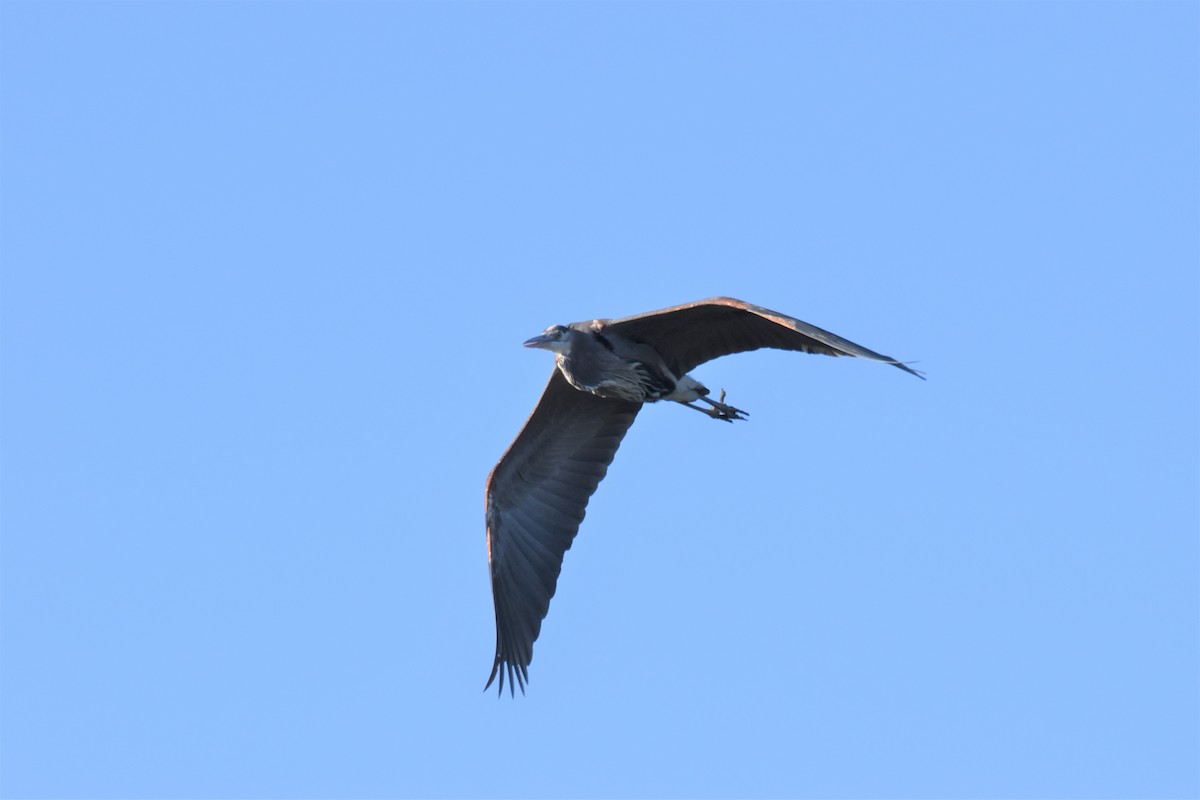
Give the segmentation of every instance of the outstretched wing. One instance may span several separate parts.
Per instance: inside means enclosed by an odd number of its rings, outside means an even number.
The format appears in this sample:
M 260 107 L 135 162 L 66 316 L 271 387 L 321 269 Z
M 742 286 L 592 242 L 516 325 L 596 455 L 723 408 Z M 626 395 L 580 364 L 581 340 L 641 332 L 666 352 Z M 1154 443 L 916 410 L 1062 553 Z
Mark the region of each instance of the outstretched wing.
M 573 389 L 556 368 L 537 406 L 510 447 L 488 477 L 486 492 L 487 539 L 497 634 L 495 662 L 485 690 L 499 675 L 502 693 L 506 671 L 512 694 L 514 681 L 524 690 L 533 646 L 555 590 L 565 551 L 569 548 L 585 514 L 585 508 L 642 404 L 605 398 Z
M 726 355 L 763 348 L 773 348 L 836 356 L 848 355 L 888 363 L 923 379 L 921 373 L 890 357 L 877 353 L 834 334 L 789 316 L 728 297 L 717 297 L 624 318 L 598 321 L 600 330 L 613 332 L 654 347 L 681 376 L 704 362 Z

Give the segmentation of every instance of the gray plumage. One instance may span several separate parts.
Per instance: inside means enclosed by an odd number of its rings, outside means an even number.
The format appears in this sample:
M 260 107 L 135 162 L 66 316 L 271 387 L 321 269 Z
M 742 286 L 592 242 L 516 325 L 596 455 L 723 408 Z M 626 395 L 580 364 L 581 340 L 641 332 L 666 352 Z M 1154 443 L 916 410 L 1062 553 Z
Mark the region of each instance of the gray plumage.
M 745 412 L 709 397 L 709 390 L 687 373 L 698 365 L 721 356 L 765 347 L 836 356 L 847 355 L 887 363 L 921 378 L 921 374 L 900 362 L 791 317 L 730 298 L 715 298 L 615 320 L 597 320 L 550 328 L 524 344 L 555 352 L 556 366 L 538 404 L 512 444 L 488 477 L 486 489 L 487 540 L 497 631 L 495 661 L 486 689 L 499 677 L 500 692 L 507 677 L 512 695 L 517 684 L 524 693 L 533 646 L 555 590 L 563 558 L 579 528 L 586 506 L 643 403 L 670 399 L 725 422 L 745 419 Z

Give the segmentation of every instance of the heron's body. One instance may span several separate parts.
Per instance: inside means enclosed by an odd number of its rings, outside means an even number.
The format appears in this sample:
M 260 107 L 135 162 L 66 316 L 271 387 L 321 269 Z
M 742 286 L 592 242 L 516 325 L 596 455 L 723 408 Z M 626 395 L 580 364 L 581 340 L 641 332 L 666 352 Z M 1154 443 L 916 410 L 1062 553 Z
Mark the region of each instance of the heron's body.
M 553 326 L 524 344 L 555 352 L 556 366 L 539 402 L 524 427 L 489 476 L 486 489 L 488 546 L 497 629 L 496 655 L 488 686 L 499 676 L 501 691 L 505 679 L 524 688 L 533 647 L 556 587 L 564 553 L 577 533 L 588 501 L 605 474 L 624 435 L 644 403 L 671 399 L 722 421 L 745 420 L 745 412 L 710 398 L 707 387 L 687 373 L 702 363 L 724 355 L 766 347 L 829 355 L 848 355 L 888 363 L 914 375 L 921 375 L 906 365 L 791 317 L 730 298 L 715 298 L 625 318 Z
M 557 369 L 574 388 L 602 397 L 642 403 L 667 399 L 686 403 L 708 394 L 708 390 L 691 376 L 674 374 L 663 358 L 652 346 L 631 341 L 618 334 L 605 334 L 598 331 L 573 327 L 554 326 L 531 343 L 559 333 L 559 340 L 549 339 L 551 346 L 541 345 L 554 351 Z

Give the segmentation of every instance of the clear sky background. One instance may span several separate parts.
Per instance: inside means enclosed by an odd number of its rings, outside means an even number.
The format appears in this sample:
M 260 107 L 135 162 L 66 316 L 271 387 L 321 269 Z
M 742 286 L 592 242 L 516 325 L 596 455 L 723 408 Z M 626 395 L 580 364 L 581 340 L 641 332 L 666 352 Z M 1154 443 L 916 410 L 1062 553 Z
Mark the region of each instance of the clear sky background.
M 1195 3 L 39 3 L 6 1 L 0 9 L 2 338 L 2 633 L 0 792 L 7 797 L 1193 797 L 1200 793 L 1199 431 L 1200 7 Z M 519 344 L 550 324 L 635 313 L 723 293 L 791 314 L 926 369 L 927 383 L 878 364 L 767 351 L 715 361 L 694 373 L 753 416 L 728 426 L 666 403 L 643 411 L 590 506 L 535 652 L 527 697 L 482 694 L 495 646 L 483 522 L 483 480 L 537 401 L 552 360 Z

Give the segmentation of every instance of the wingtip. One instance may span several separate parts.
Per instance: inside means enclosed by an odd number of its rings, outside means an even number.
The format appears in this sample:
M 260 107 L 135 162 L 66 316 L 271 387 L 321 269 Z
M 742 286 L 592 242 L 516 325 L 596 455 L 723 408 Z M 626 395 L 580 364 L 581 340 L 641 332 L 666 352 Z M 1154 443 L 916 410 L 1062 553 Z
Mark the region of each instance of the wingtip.
M 528 679 L 527 671 L 523 676 L 524 668 L 522 667 L 515 669 L 513 664 L 504 660 L 501 656 L 497 654 L 491 673 L 482 691 L 487 692 L 499 677 L 498 688 L 498 698 L 502 697 L 505 680 L 506 666 L 508 674 L 508 684 L 510 691 L 510 697 L 515 698 L 515 690 L 519 687 L 524 697 L 525 693 L 525 683 Z
M 897 367 L 917 377 L 922 380 L 927 380 L 925 372 L 912 368 L 909 364 L 919 363 L 917 362 L 905 362 L 893 361 L 892 364 Z

